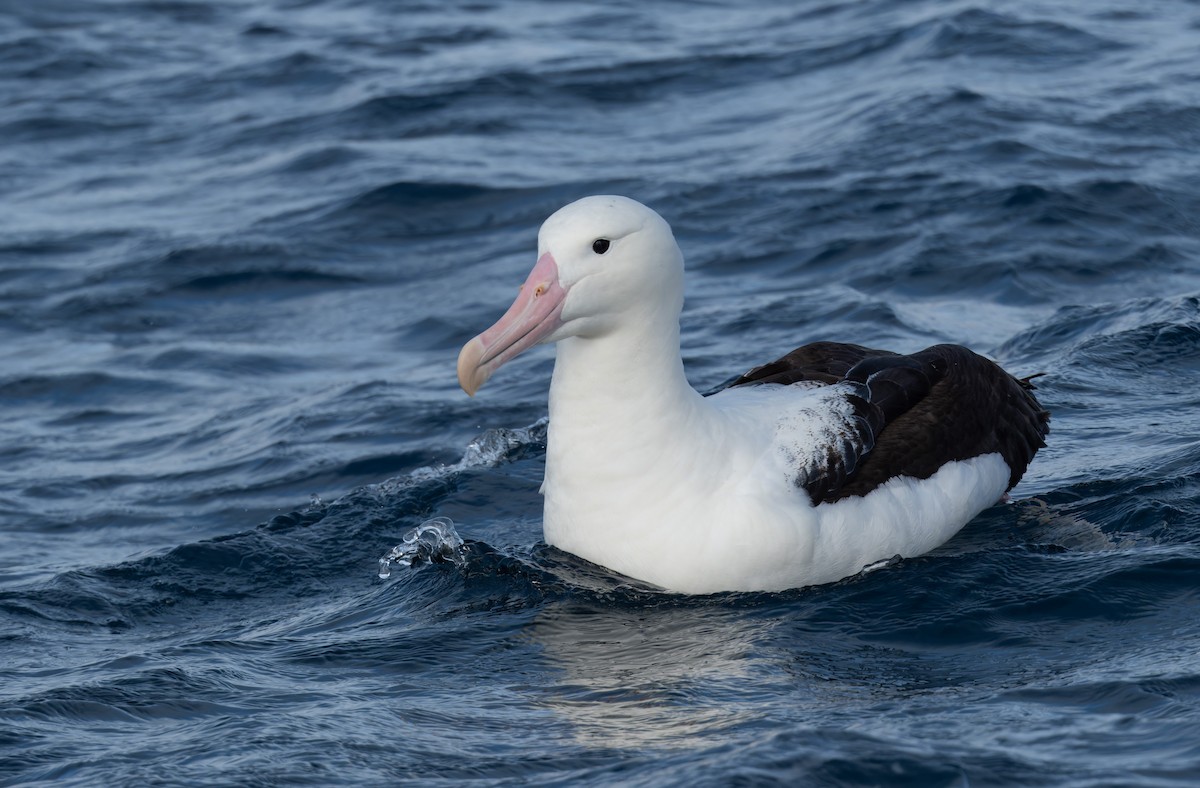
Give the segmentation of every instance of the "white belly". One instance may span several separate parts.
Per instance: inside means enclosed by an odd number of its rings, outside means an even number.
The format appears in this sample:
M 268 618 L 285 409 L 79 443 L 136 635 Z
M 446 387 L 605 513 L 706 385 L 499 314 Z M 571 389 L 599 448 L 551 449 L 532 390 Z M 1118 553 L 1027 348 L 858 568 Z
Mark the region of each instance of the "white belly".
M 609 569 L 672 591 L 697 594 L 724 591 L 774 591 L 836 581 L 859 572 L 866 565 L 898 555 L 906 557 L 920 555 L 944 543 L 982 510 L 1000 499 L 1007 485 L 1010 470 L 997 453 L 946 464 L 928 480 L 896 477 L 864 497 L 812 506 L 803 490 L 770 480 L 729 479 L 725 484 L 691 484 L 681 475 L 673 485 L 634 477 L 622 485 L 571 485 L 568 479 L 547 478 L 544 525 L 546 542 Z

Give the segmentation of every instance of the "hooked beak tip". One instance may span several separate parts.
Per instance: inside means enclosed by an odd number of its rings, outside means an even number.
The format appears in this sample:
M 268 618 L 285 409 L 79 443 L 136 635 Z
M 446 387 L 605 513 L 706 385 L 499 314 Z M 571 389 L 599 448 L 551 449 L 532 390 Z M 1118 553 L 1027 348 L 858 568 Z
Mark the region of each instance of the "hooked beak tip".
M 485 347 L 479 337 L 475 337 L 462 347 L 458 358 L 457 367 L 457 376 L 460 387 L 472 398 L 488 377 L 487 370 L 481 368 L 481 362 Z

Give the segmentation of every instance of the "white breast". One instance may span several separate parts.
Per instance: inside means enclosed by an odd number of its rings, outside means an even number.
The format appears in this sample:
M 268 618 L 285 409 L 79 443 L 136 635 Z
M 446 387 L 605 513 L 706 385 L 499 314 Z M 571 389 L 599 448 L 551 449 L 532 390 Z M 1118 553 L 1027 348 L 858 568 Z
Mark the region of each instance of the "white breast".
M 544 525 L 546 542 L 619 572 L 678 592 L 705 593 L 726 590 L 779 590 L 834 581 L 853 574 L 877 560 L 923 553 L 947 541 L 965 522 L 1002 496 L 1010 472 L 997 454 L 948 464 L 928 480 L 895 478 L 866 496 L 813 506 L 806 492 L 795 484 L 797 463 L 806 462 L 805 452 L 825 451 L 852 415 L 834 388 L 760 387 L 738 388 L 692 402 L 685 428 L 658 435 L 653 424 L 618 436 L 551 419 Z

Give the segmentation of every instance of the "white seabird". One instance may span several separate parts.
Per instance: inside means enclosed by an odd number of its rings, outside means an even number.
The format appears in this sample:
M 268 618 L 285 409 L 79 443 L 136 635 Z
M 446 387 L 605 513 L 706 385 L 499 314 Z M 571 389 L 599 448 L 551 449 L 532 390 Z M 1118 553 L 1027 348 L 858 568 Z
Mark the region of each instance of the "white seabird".
M 498 322 L 463 346 L 458 362 L 459 384 L 472 396 L 502 364 L 537 343 L 558 343 L 549 397 L 550 418 L 544 483 L 544 535 L 547 543 L 630 577 L 682 593 L 786 589 L 837 581 L 885 558 L 917 556 L 939 546 L 1017 483 L 1048 431 L 1049 416 L 1029 391 L 1032 387 L 962 346 L 940 345 L 907 356 L 832 341 L 812 343 L 751 371 L 709 397 L 688 385 L 680 353 L 679 321 L 683 302 L 683 258 L 669 226 L 656 212 L 626 197 L 594 195 L 565 206 L 545 221 L 538 236 L 538 259 L 512 307 Z

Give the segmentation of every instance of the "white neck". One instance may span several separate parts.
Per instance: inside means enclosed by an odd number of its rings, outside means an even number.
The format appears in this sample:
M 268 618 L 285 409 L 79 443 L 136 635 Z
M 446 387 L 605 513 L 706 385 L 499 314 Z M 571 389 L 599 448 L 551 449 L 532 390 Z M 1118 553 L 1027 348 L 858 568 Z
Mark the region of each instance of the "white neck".
M 544 530 L 546 542 L 631 575 L 649 578 L 640 562 L 667 549 L 670 542 L 682 538 L 677 527 L 649 528 L 645 522 L 663 503 L 663 490 L 669 496 L 685 494 L 683 485 L 673 484 L 676 475 L 688 465 L 686 458 L 712 454 L 701 447 L 708 431 L 695 428 L 704 420 L 705 400 L 687 383 L 680 355 L 677 313 L 664 315 L 641 315 L 642 320 L 625 320 L 610 333 L 594 338 L 570 337 L 557 342 L 557 357 L 550 392 L 550 417 L 545 478 L 542 490 L 545 497 Z M 640 543 L 629 564 L 609 552 Z
M 648 446 L 675 446 L 703 400 L 686 379 L 680 353 L 678 315 L 664 309 L 657 314 L 639 315 L 640 320 L 626 320 L 601 338 L 572 337 L 559 341 L 549 400 L 550 418 L 549 451 L 556 453 L 569 440 L 574 451 L 555 458 L 567 470 L 580 465 L 580 472 L 601 468 L 607 460 L 617 465 L 631 462 L 635 456 L 644 464 L 653 462 L 653 453 L 646 452 Z M 624 466 L 631 472 L 638 472 L 632 465 Z

